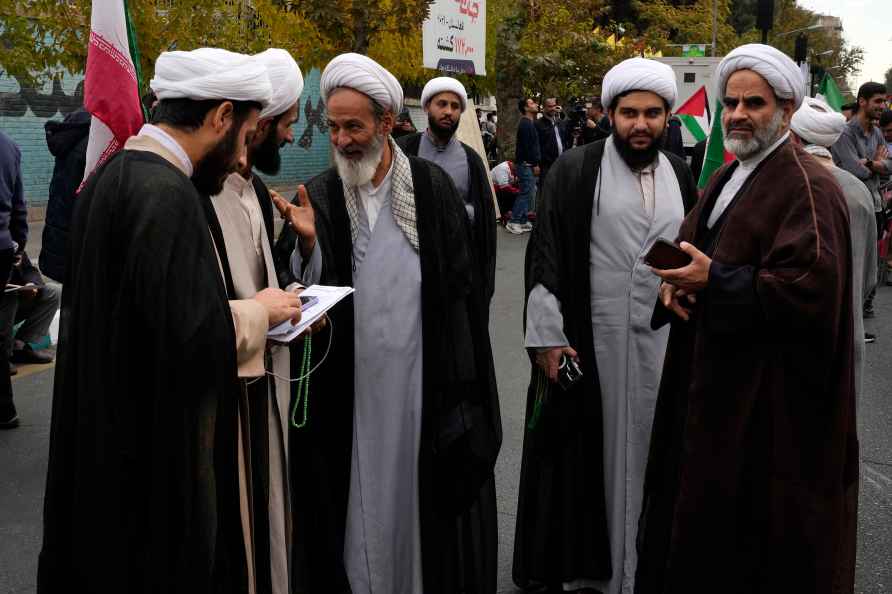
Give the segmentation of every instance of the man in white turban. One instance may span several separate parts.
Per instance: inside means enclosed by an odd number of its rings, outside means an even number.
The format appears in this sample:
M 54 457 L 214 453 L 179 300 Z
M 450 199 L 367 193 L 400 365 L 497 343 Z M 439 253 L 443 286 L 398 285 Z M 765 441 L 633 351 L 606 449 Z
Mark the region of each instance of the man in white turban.
M 608 138 L 562 153 L 546 178 L 536 226 L 527 250 L 525 344 L 535 362 L 528 394 L 528 414 L 515 541 L 514 580 L 522 588 L 541 582 L 556 590 L 618 594 L 633 589 L 636 559 L 635 540 L 651 421 L 668 332 L 650 330 L 650 312 L 657 297 L 658 282 L 642 258 L 659 237 L 673 237 L 698 194 L 687 163 L 660 148 L 677 94 L 674 72 L 662 63 L 638 58 L 618 63 L 604 78 L 603 93 L 614 132 Z M 567 360 L 575 360 L 582 371 L 581 381 L 565 388 L 555 382 Z
M 78 199 L 62 307 L 62 337 L 56 376 L 44 523 L 44 541 L 39 563 L 38 591 L 48 593 L 76 590 L 108 594 L 126 591 L 181 592 L 253 592 L 251 545 L 240 503 L 241 463 L 239 413 L 243 395 L 240 377 L 262 377 L 265 338 L 269 325 L 300 317 L 299 297 L 271 288 L 241 300 L 233 296 L 229 271 L 208 195 L 219 193 L 225 178 L 245 160 L 245 139 L 256 131 L 258 115 L 270 103 L 271 87 L 264 65 L 252 57 L 207 48 L 190 52 L 171 52 L 160 55 L 151 84 L 160 100 L 149 123 L 89 179 Z
M 482 293 L 488 305 L 494 292 L 496 254 L 495 213 L 487 166 L 473 148 L 459 140 L 456 135 L 463 112 L 467 109 L 467 93 L 461 82 L 451 77 L 437 77 L 429 81 L 423 88 L 421 100 L 422 106 L 427 114 L 429 126 L 424 132 L 401 137 L 399 141 L 400 148 L 408 155 L 421 157 L 438 165 L 449 175 L 463 201 L 472 230 L 475 267 L 475 285 Z
M 719 64 L 717 93 L 725 106 L 721 116 L 726 148 L 738 158 L 716 172 L 675 238 L 690 263 L 653 271 L 663 279 L 652 327 L 671 326 L 653 428 L 638 539 L 637 594 L 714 591 L 735 594 L 758 592 L 805 592 L 823 594 L 853 591 L 859 457 L 856 436 L 851 247 L 846 201 L 833 174 L 789 139 L 790 120 L 803 99 L 802 79 L 795 64 L 777 49 L 751 44 L 734 50 Z
M 849 213 L 852 248 L 853 300 L 852 304 L 854 328 L 855 386 L 856 401 L 860 401 L 865 343 L 875 341 L 875 336 L 864 332 L 863 306 L 877 284 L 877 231 L 873 197 L 863 182 L 849 172 L 835 165 L 830 149 L 844 132 L 847 123 L 845 117 L 828 106 L 825 102 L 815 98 L 806 98 L 791 120 L 792 140 L 829 169 L 842 189 Z
M 291 450 L 300 456 L 292 465 L 292 474 L 313 471 L 294 493 L 295 537 L 307 542 L 295 574 L 308 592 L 451 594 L 458 592 L 496 592 L 498 530 L 493 469 L 502 438 L 490 343 L 485 321 L 488 304 L 475 282 L 476 270 L 466 208 L 447 172 L 431 162 L 407 155 L 389 136 L 402 102 L 402 89 L 391 74 L 368 57 L 349 53 L 335 58 L 323 71 L 321 81 L 335 166 L 299 188 L 295 205 L 275 200 L 290 225 L 279 239 L 277 252 L 290 254 L 293 278 L 302 282 L 355 287 L 354 295 L 331 311 L 332 351 L 312 377 L 306 426 L 291 431 Z
M 269 342 L 257 351 L 258 365 L 264 367 L 269 376 L 241 378 L 245 398 L 240 411 L 245 463 L 240 466 L 244 480 L 240 483 L 243 508 L 250 510 L 244 527 L 253 557 L 254 580 L 258 591 L 285 594 L 289 593 L 290 500 L 288 478 L 288 425 L 290 394 L 290 348 L 286 345 Z M 299 66 L 288 52 L 282 49 L 271 48 L 253 57 L 265 67 L 272 89 L 271 100 L 260 114 L 255 133 L 248 145 L 245 164 L 227 177 L 221 193 L 211 198 L 215 217 L 221 232 L 234 291 L 233 299 L 249 299 L 267 288 L 280 289 L 272 251 L 274 229 L 272 192 L 252 169 L 276 176 L 281 166 L 280 148 L 293 140 L 292 124 L 297 120 L 303 79 Z

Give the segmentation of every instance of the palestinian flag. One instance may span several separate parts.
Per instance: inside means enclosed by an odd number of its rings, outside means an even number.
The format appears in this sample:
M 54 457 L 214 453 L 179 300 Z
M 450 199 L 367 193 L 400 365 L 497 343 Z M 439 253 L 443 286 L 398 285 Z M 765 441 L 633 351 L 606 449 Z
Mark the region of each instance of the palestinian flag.
M 703 164 L 698 184 L 699 189 L 704 189 L 713 174 L 723 165 L 733 160 L 733 155 L 725 151 L 721 116 L 723 107 L 721 101 L 716 101 L 715 115 L 713 119 L 711 132 L 707 142 L 707 146 Z
M 86 159 L 84 181 L 113 154 L 122 148 L 127 138 L 137 134 L 145 120 L 139 94 L 140 84 L 139 57 L 134 34 L 125 0 L 93 0 L 91 11 L 91 28 L 84 86 L 84 106 L 92 115 Z
M 688 99 L 675 113 L 696 140 L 698 142 L 707 138 L 706 132 L 709 128 L 710 116 L 708 108 L 708 103 L 706 91 L 706 87 L 704 85 Z
M 825 74 L 819 86 L 816 97 L 822 100 L 839 113 L 844 102 L 842 94 L 839 89 L 834 80 L 829 74 Z

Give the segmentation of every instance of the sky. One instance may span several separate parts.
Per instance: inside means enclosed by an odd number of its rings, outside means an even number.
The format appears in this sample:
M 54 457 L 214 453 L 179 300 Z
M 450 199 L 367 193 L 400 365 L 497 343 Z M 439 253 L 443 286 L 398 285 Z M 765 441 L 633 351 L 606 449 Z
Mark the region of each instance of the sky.
M 864 59 L 860 75 L 849 80 L 852 90 L 856 92 L 860 85 L 871 80 L 883 82 L 885 73 L 892 65 L 892 2 L 888 0 L 799 0 L 799 4 L 813 11 L 842 18 L 844 35 L 849 44 L 861 46 L 864 50 Z

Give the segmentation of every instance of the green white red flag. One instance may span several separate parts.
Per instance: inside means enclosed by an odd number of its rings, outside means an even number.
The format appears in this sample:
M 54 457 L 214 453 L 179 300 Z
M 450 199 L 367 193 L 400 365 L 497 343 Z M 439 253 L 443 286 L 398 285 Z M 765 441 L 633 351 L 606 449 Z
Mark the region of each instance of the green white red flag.
M 110 157 L 121 148 L 129 137 L 137 134 L 144 121 L 144 114 L 140 100 L 139 56 L 125 0 L 93 0 L 91 10 L 91 27 L 84 87 L 84 106 L 92 115 L 87 151 L 84 181 Z
M 698 184 L 699 189 L 704 189 L 712 176 L 722 165 L 733 160 L 733 155 L 725 151 L 722 125 L 721 120 L 722 111 L 723 107 L 721 101 L 717 101 L 710 135 L 707 142 L 707 146 L 703 164 Z
M 707 138 L 706 130 L 709 129 L 710 121 L 707 95 L 705 85 L 696 92 L 680 107 L 676 110 L 675 115 L 679 118 L 695 139 L 699 142 Z
M 842 94 L 834 80 L 829 74 L 825 74 L 820 84 L 816 98 L 821 99 L 836 111 L 841 112 L 844 101 Z

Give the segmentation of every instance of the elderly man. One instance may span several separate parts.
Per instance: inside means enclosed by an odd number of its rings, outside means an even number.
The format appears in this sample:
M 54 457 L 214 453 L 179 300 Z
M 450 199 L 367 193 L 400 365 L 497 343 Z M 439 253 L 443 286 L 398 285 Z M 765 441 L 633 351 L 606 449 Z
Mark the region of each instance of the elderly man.
M 264 64 L 250 57 L 210 48 L 187 52 L 165 52 L 158 59 L 151 85 L 160 100 L 152 120 L 92 177 L 78 198 L 63 297 L 59 361 L 56 371 L 44 519 L 44 540 L 39 562 L 38 593 L 78 591 L 87 593 L 152 592 L 254 592 L 249 539 L 243 529 L 249 513 L 240 503 L 240 468 L 245 456 L 239 441 L 240 376 L 262 376 L 264 346 L 269 325 L 300 317 L 298 297 L 268 288 L 249 299 L 234 300 L 223 246 L 212 238 L 213 211 L 207 196 L 219 193 L 227 176 L 244 160 L 245 138 L 253 135 L 260 110 L 269 104 L 272 90 Z
M 658 237 L 675 237 L 685 213 L 696 200 L 696 186 L 684 161 L 659 149 L 678 92 L 672 68 L 652 60 L 634 58 L 616 65 L 603 79 L 603 98 L 615 131 L 609 138 L 563 154 L 544 185 L 539 222 L 527 250 L 526 345 L 535 361 L 527 402 L 528 429 L 525 436 L 514 557 L 514 581 L 523 588 L 538 582 L 572 591 L 629 592 L 633 586 L 635 563 L 635 538 L 650 427 L 668 331 L 651 331 L 649 321 L 659 284 L 642 258 Z M 566 391 L 554 383 L 562 358 L 578 359 L 583 379 Z
M 717 87 L 724 105 L 722 118 L 726 149 L 738 158 L 717 172 L 679 231 L 678 242 L 692 262 L 681 268 L 654 271 L 664 279 L 653 325 L 672 324 L 654 422 L 639 532 L 638 593 L 712 592 L 737 593 L 800 592 L 819 593 L 853 591 L 858 465 L 854 388 L 851 249 L 846 202 L 832 173 L 787 139 L 790 119 L 803 100 L 805 85 L 798 65 L 770 45 L 749 44 L 729 52 L 717 69 Z
M 467 107 L 467 93 L 462 83 L 448 76 L 431 79 L 424 87 L 421 98 L 422 105 L 428 115 L 429 126 L 425 132 L 401 138 L 399 142 L 400 148 L 408 155 L 421 157 L 442 167 L 450 176 L 464 202 L 472 229 L 475 266 L 475 284 L 481 291 L 488 304 L 494 292 L 496 254 L 495 213 L 487 168 L 478 154 L 455 136 L 461 116 Z
M 875 287 L 877 278 L 877 231 L 872 197 L 868 189 L 858 178 L 834 164 L 830 148 L 836 143 L 846 126 L 845 116 L 836 112 L 820 99 L 805 98 L 802 105 L 791 119 L 792 140 L 830 170 L 843 191 L 849 213 L 852 248 L 853 299 L 855 387 L 856 402 L 861 392 L 865 344 L 872 336 L 865 333 L 862 311 L 864 301 Z
M 356 293 L 331 311 L 332 348 L 312 379 L 307 426 L 292 432 L 292 452 L 301 452 L 291 471 L 313 477 L 294 492 L 295 525 L 306 545 L 299 587 L 309 592 L 430 594 L 464 592 L 496 592 L 497 530 L 493 468 L 502 437 L 491 354 L 484 321 L 486 304 L 473 285 L 474 271 L 465 207 L 446 171 L 428 161 L 406 155 L 389 136 L 404 97 L 396 78 L 372 60 L 354 53 L 335 57 L 323 72 L 320 84 L 326 107 L 335 166 L 299 189 L 297 206 L 276 200 L 298 237 L 288 229 L 278 243 L 295 245 L 292 272 L 304 282 L 354 286 Z
M 244 167 L 227 177 L 222 192 L 211 199 L 216 221 L 219 229 L 226 257 L 231 276 L 233 299 L 250 299 L 266 288 L 280 289 L 271 249 L 273 243 L 273 205 L 268 188 L 258 176 L 253 174 L 253 168 L 270 175 L 277 175 L 281 164 L 280 147 L 293 141 L 291 126 L 297 120 L 300 96 L 303 89 L 303 77 L 297 64 L 286 50 L 272 48 L 255 56 L 266 68 L 272 88 L 272 99 L 259 116 L 256 132 L 248 145 Z M 258 591 L 285 594 L 289 592 L 289 548 L 290 504 L 287 466 L 290 387 L 290 354 L 288 346 L 268 343 L 262 364 L 269 376 L 241 380 L 242 399 L 240 413 L 241 435 L 250 464 L 239 466 L 242 471 L 241 494 L 244 506 L 251 506 L 251 520 L 243 526 L 253 550 L 255 578 Z M 246 465 L 250 470 L 251 485 L 247 484 Z

